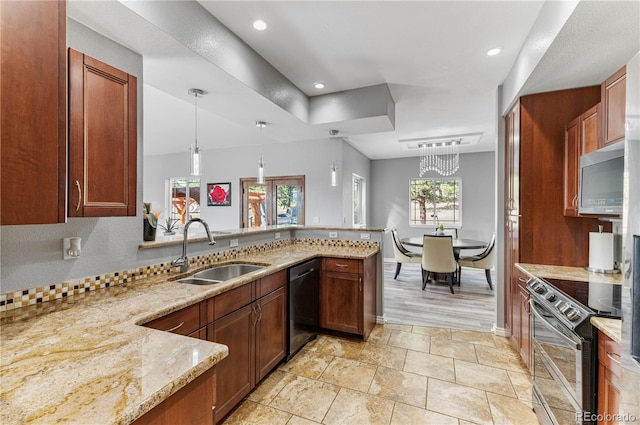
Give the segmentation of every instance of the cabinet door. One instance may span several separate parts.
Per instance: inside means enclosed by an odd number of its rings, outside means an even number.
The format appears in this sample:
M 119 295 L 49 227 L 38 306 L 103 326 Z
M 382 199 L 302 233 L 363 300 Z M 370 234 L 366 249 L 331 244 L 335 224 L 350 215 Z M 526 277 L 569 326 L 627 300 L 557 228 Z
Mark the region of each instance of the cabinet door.
M 254 324 L 256 319 L 252 303 L 216 321 L 207 328 L 208 339 L 227 346 L 230 354 L 218 364 L 217 374 L 215 422 L 219 423 L 225 415 L 229 413 L 255 386 L 255 328 Z
M 578 178 L 579 168 L 580 146 L 580 132 L 581 128 L 580 123 L 580 117 L 575 117 L 565 128 L 564 170 L 564 216 L 578 217 Z
M 256 383 L 263 379 L 286 355 L 287 343 L 286 310 L 287 302 L 287 297 L 286 288 L 283 287 L 259 299 L 255 304 L 258 316 L 256 324 Z
M 505 268 L 508 272 L 505 282 L 507 282 L 508 288 L 507 302 L 506 303 L 508 310 L 508 316 L 511 321 L 511 335 L 517 347 L 520 343 L 519 340 L 521 335 L 520 318 L 520 298 L 518 287 L 518 280 L 519 272 L 514 268 L 514 264 L 519 262 L 519 218 L 514 216 L 509 216 L 506 223 Z
M 619 412 L 621 366 L 620 365 L 620 344 L 614 341 L 605 334 L 599 331 L 598 334 L 598 402 L 597 413 L 605 419 L 597 422 L 600 424 L 611 424 L 618 423 L 612 420 Z
M 519 209 L 520 155 L 520 106 L 518 102 L 508 114 L 506 118 L 506 174 L 506 194 L 505 198 L 506 206 L 506 215 L 519 215 Z
M 65 210 L 66 198 L 66 1 L 0 1 L 1 70 L 0 75 L 1 89 L 1 151 L 0 155 L 1 185 L 1 225 L 65 223 L 66 218 Z
M 362 334 L 362 321 L 363 317 L 362 304 L 362 280 L 361 275 L 357 274 L 324 271 L 321 273 L 320 296 L 320 327 L 322 328 L 345 332 L 356 334 Z
M 519 307 L 520 318 L 519 322 L 520 328 L 520 332 L 519 347 L 520 355 L 527 367 L 530 367 L 531 359 L 531 317 L 529 300 L 530 296 L 524 286 L 519 286 L 520 309 Z
M 178 424 L 201 425 L 213 425 L 213 419 L 212 409 L 215 404 L 216 371 L 217 367 L 214 366 L 168 398 L 132 423 L 135 425 L 173 425 Z
M 76 217 L 136 216 L 137 149 L 137 81 L 135 77 L 72 49 L 69 49 L 69 199 L 68 216 Z
M 579 155 L 583 155 L 594 151 L 600 148 L 602 144 L 601 141 L 601 121 L 600 102 L 581 115 L 581 127 L 580 132 L 581 136 L 580 153 Z
M 618 141 L 623 139 L 625 135 L 626 81 L 626 67 L 623 67 L 603 83 L 601 96 L 603 104 L 602 106 L 603 146 L 607 146 Z

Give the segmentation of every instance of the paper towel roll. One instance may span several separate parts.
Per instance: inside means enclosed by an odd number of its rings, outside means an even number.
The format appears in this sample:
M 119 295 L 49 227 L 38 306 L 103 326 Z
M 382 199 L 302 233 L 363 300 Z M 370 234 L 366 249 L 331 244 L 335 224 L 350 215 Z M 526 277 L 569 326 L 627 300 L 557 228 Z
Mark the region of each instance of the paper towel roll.
M 614 266 L 613 234 L 609 233 L 589 232 L 589 268 L 599 270 L 612 270 Z

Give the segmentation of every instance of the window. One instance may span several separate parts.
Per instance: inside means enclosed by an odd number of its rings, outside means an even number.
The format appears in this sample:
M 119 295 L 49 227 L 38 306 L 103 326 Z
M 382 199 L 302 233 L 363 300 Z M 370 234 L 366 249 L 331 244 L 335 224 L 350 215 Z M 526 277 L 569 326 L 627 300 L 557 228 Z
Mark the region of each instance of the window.
M 459 227 L 461 224 L 461 213 L 460 196 L 461 178 L 451 178 L 449 179 L 411 179 L 410 184 L 410 226 L 436 226 L 441 225 Z
M 242 191 L 241 223 L 243 228 L 258 227 L 280 224 L 304 224 L 304 186 L 305 180 L 304 176 L 286 176 L 282 177 L 265 177 L 265 185 L 258 185 L 255 178 L 244 178 L 239 181 Z
M 166 206 L 170 218 L 176 220 L 181 224 L 185 224 L 190 218 L 200 218 L 200 179 L 186 178 L 171 178 L 167 180 L 169 205 Z
M 366 194 L 365 196 L 366 183 L 364 178 L 353 173 L 353 227 L 360 226 L 366 226 Z

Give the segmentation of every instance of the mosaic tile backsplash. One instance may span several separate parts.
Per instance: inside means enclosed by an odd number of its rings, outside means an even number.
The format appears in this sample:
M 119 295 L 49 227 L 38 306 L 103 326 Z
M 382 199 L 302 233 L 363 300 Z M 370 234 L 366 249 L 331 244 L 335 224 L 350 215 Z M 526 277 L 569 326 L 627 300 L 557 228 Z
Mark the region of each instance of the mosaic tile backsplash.
M 167 262 L 99 275 L 86 277 L 49 285 L 0 294 L 0 312 L 6 311 L 89 292 L 108 287 L 115 286 L 167 273 L 172 269 L 171 263 Z M 312 239 L 301 239 L 295 238 L 275 241 L 227 250 L 189 258 L 189 266 L 193 269 L 228 261 L 232 261 L 238 257 L 262 252 L 295 244 L 307 246 L 365 248 L 378 246 L 378 242 L 363 241 Z

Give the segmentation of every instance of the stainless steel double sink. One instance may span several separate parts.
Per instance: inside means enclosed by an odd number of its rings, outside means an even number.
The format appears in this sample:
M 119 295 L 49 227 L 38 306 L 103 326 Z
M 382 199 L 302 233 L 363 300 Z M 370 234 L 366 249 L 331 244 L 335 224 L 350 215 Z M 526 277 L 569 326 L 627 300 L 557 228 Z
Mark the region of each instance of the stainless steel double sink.
M 251 264 L 229 264 L 215 267 L 198 272 L 192 275 L 177 280 L 178 283 L 182 283 L 200 285 L 209 285 L 222 283 L 226 281 L 264 268 L 266 266 Z

